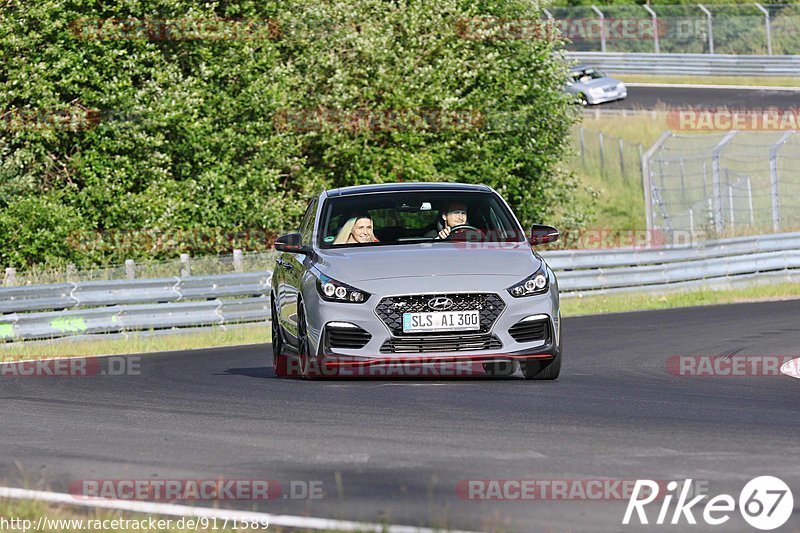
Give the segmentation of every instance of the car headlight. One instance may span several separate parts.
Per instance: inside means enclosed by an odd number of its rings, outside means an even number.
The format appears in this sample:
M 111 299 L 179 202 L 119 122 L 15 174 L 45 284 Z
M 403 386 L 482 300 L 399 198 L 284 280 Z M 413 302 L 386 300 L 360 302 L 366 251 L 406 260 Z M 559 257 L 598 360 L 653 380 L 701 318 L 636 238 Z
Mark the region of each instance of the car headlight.
M 333 279 L 321 273 L 317 278 L 316 284 L 318 292 L 323 299 L 330 302 L 351 303 L 364 303 L 369 299 L 370 294 L 339 281 Z
M 546 293 L 549 288 L 549 281 L 545 267 L 543 265 L 538 271 L 511 287 L 507 289 L 510 295 L 517 298 Z
M 616 89 L 620 91 L 627 89 L 623 82 L 622 84 L 621 82 L 617 84 Z

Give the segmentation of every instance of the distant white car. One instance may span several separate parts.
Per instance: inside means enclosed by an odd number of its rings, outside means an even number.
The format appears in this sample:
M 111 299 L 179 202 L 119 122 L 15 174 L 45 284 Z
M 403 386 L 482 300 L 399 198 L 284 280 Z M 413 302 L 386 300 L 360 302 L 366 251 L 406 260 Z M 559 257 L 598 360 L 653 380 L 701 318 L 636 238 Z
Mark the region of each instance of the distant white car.
M 590 66 L 576 66 L 571 69 L 569 78 L 566 85 L 566 91 L 577 96 L 582 105 L 593 105 L 627 98 L 627 88 L 623 82 L 617 80 Z

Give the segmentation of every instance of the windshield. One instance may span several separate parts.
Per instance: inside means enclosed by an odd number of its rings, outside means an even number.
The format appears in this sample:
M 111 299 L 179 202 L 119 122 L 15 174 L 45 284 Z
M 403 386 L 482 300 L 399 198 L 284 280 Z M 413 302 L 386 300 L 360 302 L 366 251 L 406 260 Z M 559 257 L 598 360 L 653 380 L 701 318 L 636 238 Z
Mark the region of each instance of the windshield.
M 326 248 L 353 246 L 374 246 L 462 240 L 488 242 L 522 242 L 524 237 L 515 219 L 501 200 L 494 193 L 450 191 L 408 192 L 377 193 L 329 198 L 325 204 L 319 226 L 319 247 Z
M 579 71 L 575 71 L 571 73 L 572 79 L 576 82 L 582 82 L 584 83 L 592 80 L 606 77 L 605 74 L 593 68 L 588 68 Z

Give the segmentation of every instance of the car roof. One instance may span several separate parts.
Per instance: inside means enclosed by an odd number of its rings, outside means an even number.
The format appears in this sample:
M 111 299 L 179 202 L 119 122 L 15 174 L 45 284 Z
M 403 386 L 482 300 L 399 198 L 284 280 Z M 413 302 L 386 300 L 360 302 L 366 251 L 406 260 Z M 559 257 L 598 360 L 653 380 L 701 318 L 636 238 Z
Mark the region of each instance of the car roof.
M 491 189 L 485 185 L 443 182 L 404 182 L 402 183 L 391 183 L 351 186 L 328 190 L 326 193 L 328 197 L 345 196 L 372 193 L 405 192 L 418 191 L 437 192 L 442 191 L 475 192 L 491 192 Z

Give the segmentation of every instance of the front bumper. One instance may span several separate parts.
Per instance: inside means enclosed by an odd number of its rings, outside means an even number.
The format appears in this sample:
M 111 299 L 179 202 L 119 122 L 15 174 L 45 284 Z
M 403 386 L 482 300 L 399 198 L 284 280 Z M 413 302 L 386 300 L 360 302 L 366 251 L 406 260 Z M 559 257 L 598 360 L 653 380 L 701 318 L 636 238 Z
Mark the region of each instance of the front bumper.
M 466 287 L 473 290 L 454 290 L 455 286 L 443 286 L 442 290 L 411 293 L 432 296 L 455 292 L 468 293 L 494 293 L 503 301 L 504 307 L 485 335 L 497 340 L 483 350 L 478 346 L 449 346 L 445 343 L 430 343 L 431 349 L 424 348 L 408 350 L 399 353 L 386 353 L 387 343 L 402 341 L 418 338 L 431 339 L 451 337 L 470 337 L 470 333 L 430 335 L 419 337 L 393 334 L 389 327 L 379 316 L 376 309 L 382 299 L 391 295 L 372 295 L 368 301 L 362 304 L 327 302 L 318 298 L 305 300 L 314 303 L 307 308 L 308 328 L 312 351 L 323 362 L 333 365 L 365 365 L 395 363 L 433 363 L 461 361 L 489 362 L 493 361 L 553 357 L 560 349 L 560 315 L 558 305 L 557 285 L 553 278 L 549 292 L 540 295 L 518 298 L 513 297 L 504 290 L 486 290 L 485 286 Z M 362 347 L 350 349 L 338 347 L 332 348 L 325 330 L 332 323 L 347 323 L 360 328 L 368 339 Z M 518 342 L 508 331 L 523 319 L 538 316 L 549 323 L 549 335 L 543 340 L 533 340 L 529 342 Z
M 627 97 L 627 88 L 618 89 L 608 92 L 603 91 L 602 93 L 588 93 L 585 95 L 587 103 L 590 105 L 594 105 L 614 101 L 623 99 Z

